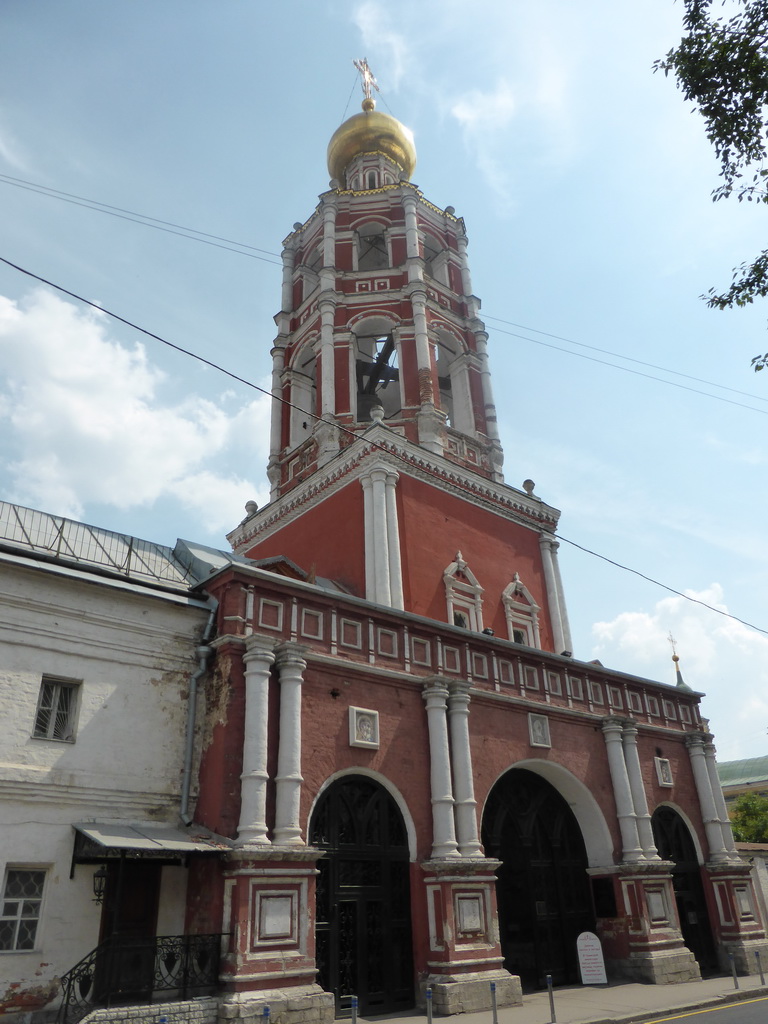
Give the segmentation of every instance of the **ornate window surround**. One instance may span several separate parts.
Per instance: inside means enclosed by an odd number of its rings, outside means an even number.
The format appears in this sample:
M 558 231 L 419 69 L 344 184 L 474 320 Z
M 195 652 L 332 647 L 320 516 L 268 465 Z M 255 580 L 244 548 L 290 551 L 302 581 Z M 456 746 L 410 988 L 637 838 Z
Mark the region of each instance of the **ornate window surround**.
M 443 577 L 446 589 L 447 611 L 449 623 L 467 628 L 478 633 L 483 630 L 482 607 L 482 599 L 483 589 L 463 558 L 459 550 L 454 560 L 444 570 Z
M 515 642 L 515 632 L 523 633 L 526 639 L 522 641 L 525 645 L 539 649 L 541 645 L 540 639 L 539 618 L 540 607 L 535 602 L 530 592 L 521 581 L 519 574 L 515 572 L 513 579 L 504 590 L 502 594 L 502 601 L 504 606 L 509 639 Z

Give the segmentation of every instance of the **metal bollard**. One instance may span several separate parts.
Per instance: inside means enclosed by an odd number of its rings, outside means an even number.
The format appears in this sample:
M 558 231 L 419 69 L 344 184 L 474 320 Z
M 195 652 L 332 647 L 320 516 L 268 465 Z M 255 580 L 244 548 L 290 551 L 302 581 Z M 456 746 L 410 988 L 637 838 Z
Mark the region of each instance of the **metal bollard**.
M 490 984 L 492 1011 L 492 1016 L 493 1024 L 498 1024 L 498 1012 L 497 1008 L 496 985 L 495 981 L 491 981 Z
M 551 1019 L 551 1024 L 556 1024 L 556 1018 L 554 1000 L 552 977 L 550 973 L 546 977 L 546 982 L 549 996 Z
M 728 955 L 735 989 L 739 989 L 739 983 L 736 971 L 735 960 L 733 955 L 729 950 Z
M 352 1024 L 357 1024 L 358 1012 L 358 997 L 355 995 L 351 995 L 351 1020 Z
M 427 1020 L 428 1024 L 432 1024 L 433 1017 L 432 990 L 431 986 L 427 986 L 425 991 Z
M 761 985 L 765 987 L 765 978 L 761 960 L 760 952 L 756 950 L 755 954 L 757 962 L 758 972 L 760 976 Z

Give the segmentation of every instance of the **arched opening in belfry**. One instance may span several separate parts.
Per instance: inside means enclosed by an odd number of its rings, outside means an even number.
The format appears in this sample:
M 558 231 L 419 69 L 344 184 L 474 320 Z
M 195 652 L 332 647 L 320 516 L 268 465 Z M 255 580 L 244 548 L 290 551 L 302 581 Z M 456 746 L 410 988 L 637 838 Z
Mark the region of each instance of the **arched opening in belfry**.
M 350 1016 L 352 995 L 357 995 L 361 1015 L 382 1014 L 410 1008 L 414 1005 L 408 837 L 404 818 L 393 797 L 378 781 L 363 775 L 345 775 L 333 782 L 321 795 L 312 814 L 309 831 L 310 843 L 326 854 L 318 862 L 316 909 L 316 954 L 319 985 L 335 995 L 337 1016 Z
M 390 264 L 390 257 L 386 230 L 383 224 L 376 222 L 371 222 L 361 226 L 356 230 L 357 248 L 357 271 L 373 271 L 388 268 Z
M 694 955 L 703 973 L 708 973 L 717 970 L 718 965 L 698 860 L 692 837 L 686 822 L 675 809 L 666 804 L 656 808 L 652 816 L 652 826 L 655 844 L 662 860 L 673 862 L 672 881 L 683 940 L 686 946 Z
M 366 320 L 355 328 L 356 419 L 362 424 L 370 421 L 373 407 L 380 404 L 383 409 L 384 419 L 396 418 L 402 410 L 402 400 L 398 352 L 392 323 L 381 317 L 374 317 Z
M 474 434 L 475 428 L 467 366 L 462 343 L 452 334 L 442 328 L 435 331 L 435 354 L 439 391 L 440 407 L 447 417 L 447 425 L 465 434 Z
M 523 768 L 513 768 L 505 773 L 491 789 L 483 815 L 482 840 L 486 855 L 502 862 L 497 872 L 497 892 L 500 938 L 505 969 L 520 976 L 523 985 L 529 988 L 544 988 L 548 974 L 555 984 L 577 983 L 579 978 L 576 942 L 582 931 L 594 931 L 595 919 L 587 870 L 588 858 L 580 826 L 569 804 L 552 784 L 536 772 Z
M 316 358 L 311 340 L 307 340 L 296 354 L 291 364 L 289 377 L 290 383 L 290 448 L 298 447 L 311 436 L 317 413 Z

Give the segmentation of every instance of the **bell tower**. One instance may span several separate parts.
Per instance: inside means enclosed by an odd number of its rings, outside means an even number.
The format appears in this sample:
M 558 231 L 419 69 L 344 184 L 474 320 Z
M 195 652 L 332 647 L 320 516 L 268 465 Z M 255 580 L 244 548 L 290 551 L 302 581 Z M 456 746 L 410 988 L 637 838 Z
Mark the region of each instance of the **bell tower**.
M 412 133 L 396 119 L 375 109 L 375 82 L 365 62 L 360 62 L 364 95 L 362 110 L 335 130 L 327 150 L 330 185 L 309 220 L 296 224 L 283 245 L 282 299 L 273 354 L 271 438 L 268 470 L 272 501 L 262 510 L 253 512 L 228 536 L 237 553 L 256 559 L 286 556 L 311 574 L 312 579 L 324 578 L 365 599 L 478 630 L 484 628 L 559 651 L 571 647 L 552 537 L 559 513 L 532 494 L 506 486 L 487 353 L 487 335 L 471 285 L 464 220 L 450 206 L 442 209 L 428 201 L 412 180 L 417 158 Z

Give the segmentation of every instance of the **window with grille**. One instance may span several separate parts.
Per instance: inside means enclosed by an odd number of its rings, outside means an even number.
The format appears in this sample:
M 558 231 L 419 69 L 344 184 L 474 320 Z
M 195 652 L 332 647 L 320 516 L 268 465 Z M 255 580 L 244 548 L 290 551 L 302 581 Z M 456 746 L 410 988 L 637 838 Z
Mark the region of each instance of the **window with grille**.
M 44 678 L 41 685 L 33 732 L 35 738 L 73 742 L 75 725 L 78 683 L 74 682 Z
M 40 916 L 46 871 L 17 868 L 7 868 L 0 917 L 0 951 L 34 950 Z

